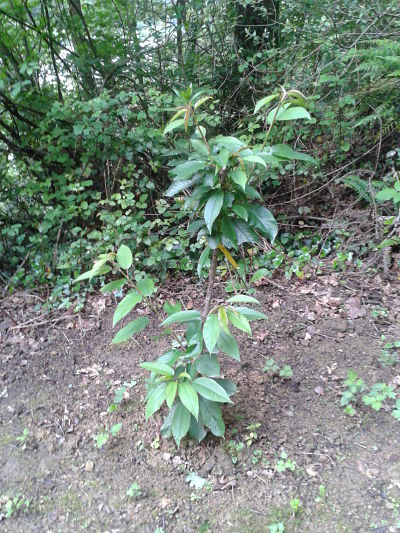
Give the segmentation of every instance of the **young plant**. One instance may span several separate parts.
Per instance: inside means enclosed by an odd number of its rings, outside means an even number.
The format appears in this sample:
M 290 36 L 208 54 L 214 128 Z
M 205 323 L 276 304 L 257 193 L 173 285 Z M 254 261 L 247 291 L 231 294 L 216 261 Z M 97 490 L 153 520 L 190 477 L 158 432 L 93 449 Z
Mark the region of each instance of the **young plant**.
M 343 391 L 340 403 L 341 406 L 346 408 L 344 410 L 347 415 L 354 416 L 355 412 L 351 402 L 355 401 L 358 394 L 365 390 L 365 385 L 363 379 L 358 377 L 357 373 L 353 370 L 349 370 L 346 381 L 344 383 L 347 388 Z
M 288 453 L 283 450 L 282 449 L 280 456 L 275 465 L 275 468 L 277 472 L 281 473 L 287 471 L 285 470 L 289 470 L 293 472 L 295 470 L 296 462 L 289 459 L 287 454 Z
M 223 258 L 230 272 L 235 276 L 239 267 L 234 255 L 244 254 L 244 243 L 252 245 L 265 238 L 273 242 L 279 229 L 272 213 L 260 203 L 262 199 L 256 187 L 257 183 L 267 176 L 268 168 L 295 159 L 312 162 L 312 158 L 285 145 L 266 146 L 269 135 L 276 122 L 311 118 L 306 110 L 304 96 L 294 90 L 264 98 L 256 106 L 256 113 L 272 102 L 276 102 L 275 107 L 267 113 L 266 120 L 268 127 L 264 143 L 260 146 L 249 147 L 244 141 L 232 136 L 217 136 L 208 140 L 206 130 L 200 123 L 205 114 L 197 111 L 210 97 L 200 92 L 193 94 L 191 86 L 177 95 L 182 101 L 164 131 L 164 136 L 183 128 L 186 140 L 178 139 L 172 153 L 179 158 L 171 163 L 172 182 L 165 195 L 171 197 L 179 195 L 184 197 L 183 207 L 192 217 L 188 229 L 204 246 L 197 269 L 200 278 L 208 271 L 207 290 L 202 310 L 186 310 L 169 303 L 163 307 L 167 317 L 163 316 L 154 299 L 156 288 L 153 278 L 132 276 L 133 257 L 130 248 L 123 244 L 116 253 L 101 254 L 91 270 L 81 275 L 78 280 L 90 279 L 114 272 L 119 278 L 108 283 L 100 290 L 104 293 L 124 289 L 128 289 L 114 312 L 113 323 L 114 327 L 138 305 L 142 305 L 159 320 L 162 330 L 173 337 L 172 347 L 155 361 L 145 362 L 140 366 L 151 373 L 147 381 L 146 420 L 158 412 L 165 402 L 169 410 L 161 430 L 163 437 L 173 436 L 179 447 L 182 438 L 188 435 L 201 442 L 208 430 L 216 436 L 222 437 L 225 432 L 221 404 L 232 404 L 231 396 L 236 392 L 236 386 L 232 381 L 222 378 L 220 360 L 222 353 L 240 362 L 239 346 L 231 328 L 252 336 L 251 321 L 265 319 L 266 315 L 243 304 L 260 304 L 255 298 L 244 294 L 235 294 L 224 303 L 212 306 L 213 290 L 219 258 Z M 151 320 L 143 314 L 119 330 L 112 343 L 125 342 L 145 329 Z
M 133 482 L 128 489 L 126 493 L 126 495 L 128 498 L 137 499 L 142 495 L 142 492 L 140 487 L 137 482 Z
M 378 411 L 384 406 L 388 409 L 386 402 L 387 399 L 392 399 L 396 398 L 393 387 L 384 383 L 375 383 L 372 387 L 368 394 L 363 396 L 363 402 L 367 405 L 371 406 L 372 409 Z

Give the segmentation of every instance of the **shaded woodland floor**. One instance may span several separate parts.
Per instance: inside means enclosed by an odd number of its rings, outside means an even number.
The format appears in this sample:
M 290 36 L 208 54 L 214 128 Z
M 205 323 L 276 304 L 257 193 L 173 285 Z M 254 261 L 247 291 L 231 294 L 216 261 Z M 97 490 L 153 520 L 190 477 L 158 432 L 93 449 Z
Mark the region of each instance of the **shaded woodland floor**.
M 241 338 L 241 364 L 226 358 L 222 365 L 225 375 L 239 383 L 234 405 L 225 407 L 226 440 L 207 437 L 200 445 L 185 441 L 178 450 L 172 441 L 160 438 L 161 415 L 144 423 L 145 372 L 138 365 L 161 354 L 168 344 L 164 338 L 151 343 L 155 329 L 124 346 L 110 345 L 113 297 L 92 296 L 82 314 L 53 314 L 49 320 L 35 313 L 36 296 L 18 292 L 1 303 L 0 318 L 0 504 L 17 495 L 31 502 L 26 510 L 22 507 L 8 518 L 1 514 L 0 530 L 14 532 L 99 531 L 152 533 L 161 527 L 163 532 L 268 532 L 272 524 L 284 523 L 285 532 L 390 532 L 400 530 L 400 424 L 386 409 L 376 412 L 359 401 L 354 418 L 344 414 L 340 400 L 348 370 L 354 369 L 369 387 L 378 381 L 392 384 L 400 394 L 400 365 L 382 367 L 378 359 L 382 348 L 381 334 L 389 340 L 400 340 L 400 291 L 398 282 L 330 274 L 308 281 L 273 280 L 260 283 L 256 292 L 270 321 L 255 323 L 253 339 Z M 179 299 L 193 307 L 201 306 L 205 287 L 180 281 L 171 282 L 159 292 L 161 301 Z M 95 447 L 94 436 L 117 422 L 122 422 L 122 430 L 100 449 Z M 281 367 L 291 365 L 294 376 L 288 380 L 262 370 L 269 357 Z M 106 411 L 122 383 L 132 383 L 117 411 L 111 414 Z M 186 478 L 192 471 L 208 482 L 202 489 L 191 487 Z M 140 486 L 140 494 L 129 497 L 126 492 L 134 481 Z M 281 473 L 277 470 L 283 452 L 291 463 Z M 302 505 L 295 514 L 289 502 L 297 497 Z M 249 447 L 250 425 L 260 424 Z M 389 311 L 386 315 L 375 310 L 382 307 Z

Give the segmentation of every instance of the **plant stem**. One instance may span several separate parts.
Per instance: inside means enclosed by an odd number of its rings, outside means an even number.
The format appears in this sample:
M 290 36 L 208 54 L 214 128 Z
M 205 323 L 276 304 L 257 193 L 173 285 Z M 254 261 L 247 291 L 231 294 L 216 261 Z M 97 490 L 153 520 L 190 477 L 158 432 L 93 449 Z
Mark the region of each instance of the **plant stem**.
M 208 279 L 208 284 L 206 296 L 202 316 L 202 321 L 204 322 L 209 312 L 212 298 L 213 289 L 215 278 L 217 263 L 218 250 L 216 247 L 213 251 L 211 266 Z

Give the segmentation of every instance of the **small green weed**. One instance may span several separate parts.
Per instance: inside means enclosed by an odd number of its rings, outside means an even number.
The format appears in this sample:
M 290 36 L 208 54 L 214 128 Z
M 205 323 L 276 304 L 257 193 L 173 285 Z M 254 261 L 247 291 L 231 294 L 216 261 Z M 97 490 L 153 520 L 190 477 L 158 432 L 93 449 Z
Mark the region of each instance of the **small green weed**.
M 273 358 L 271 358 L 267 360 L 265 365 L 263 369 L 263 372 L 269 373 L 274 375 L 278 375 L 284 379 L 291 379 L 293 376 L 293 371 L 290 365 L 285 365 L 284 367 L 280 368 L 279 366 Z
M 269 525 L 269 532 L 272 533 L 284 533 L 285 529 L 284 526 L 285 525 L 281 522 L 277 523 L 274 523 Z
M 296 462 L 289 459 L 287 454 L 288 453 L 283 450 L 282 449 L 280 456 L 275 465 L 275 468 L 277 472 L 282 473 L 286 471 L 287 470 L 289 470 L 293 472 L 295 470 Z
M 296 516 L 300 511 L 302 507 L 301 502 L 299 498 L 295 498 L 290 500 L 290 505 L 293 512 L 293 516 Z
M 137 499 L 142 495 L 141 487 L 139 486 L 137 482 L 133 482 L 130 486 L 126 492 L 126 495 L 128 498 Z
M 319 486 L 319 490 L 318 495 L 315 500 L 316 503 L 323 503 L 325 500 L 325 486 L 321 484 Z
M 228 453 L 231 457 L 232 463 L 236 464 L 241 455 L 242 450 L 244 449 L 245 445 L 243 442 L 237 442 L 233 440 L 231 440 L 227 443 L 226 448 Z
M 27 512 L 29 508 L 30 504 L 30 500 L 20 495 L 14 497 L 10 497 L 6 495 L 1 497 L 0 498 L 0 503 L 3 503 L 2 510 L 6 518 L 10 518 L 14 515 L 19 511 Z
M 119 433 L 122 428 L 122 423 L 117 423 L 112 426 L 111 427 L 109 432 L 106 432 L 100 433 L 94 436 L 95 444 L 95 446 L 99 449 L 108 442 L 110 436 L 114 437 Z

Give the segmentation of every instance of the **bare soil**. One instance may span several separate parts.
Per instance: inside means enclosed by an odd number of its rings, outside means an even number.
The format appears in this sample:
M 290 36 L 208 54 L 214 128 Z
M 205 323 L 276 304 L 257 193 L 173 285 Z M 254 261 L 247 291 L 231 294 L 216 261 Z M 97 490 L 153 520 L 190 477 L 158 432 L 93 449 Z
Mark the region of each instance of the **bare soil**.
M 160 355 L 167 346 L 167 338 L 153 340 L 157 326 L 123 347 L 111 345 L 111 318 L 115 303 L 112 297 L 93 296 L 82 314 L 38 315 L 36 295 L 18 292 L 0 303 L 0 514 L 0 530 L 12 532 L 122 532 L 153 533 L 159 527 L 165 532 L 270 532 L 269 526 L 282 522 L 286 532 L 390 532 L 400 530 L 400 472 L 399 423 L 385 408 L 378 412 L 358 402 L 355 417 L 346 416 L 339 402 L 348 370 L 353 369 L 370 385 L 379 382 L 391 383 L 400 395 L 400 366 L 382 367 L 378 359 L 382 345 L 381 334 L 392 340 L 400 340 L 400 303 L 398 282 L 330 275 L 307 281 L 277 280 L 260 284 L 256 294 L 270 320 L 254 323 L 253 338 L 241 337 L 241 364 L 224 357 L 223 373 L 239 384 L 234 406 L 225 406 L 226 440 L 208 436 L 200 445 L 186 440 L 178 450 L 172 441 L 162 439 L 159 433 L 163 418 L 160 413 L 146 424 L 144 419 L 145 373 L 138 364 Z M 187 280 L 171 282 L 160 291 L 160 301 L 181 299 L 192 307 L 201 306 L 206 289 Z M 294 376 L 288 380 L 262 371 L 266 361 L 272 357 L 281 368 L 290 364 Z M 106 412 L 118 387 L 132 380 L 136 381 L 115 413 Z M 123 429 L 100 449 L 95 446 L 94 436 L 120 421 Z M 9 498 L 18 496 L 31 502 L 7 517 L 3 506 Z M 185 480 L 192 471 L 209 482 L 199 491 Z M 296 467 L 278 473 L 276 466 L 283 450 Z M 125 495 L 132 482 L 139 484 L 141 493 L 136 498 Z M 259 423 L 256 436 L 248 447 L 249 425 Z M 235 464 L 232 442 L 244 445 Z M 378 316 L 372 311 L 381 305 L 389 310 L 387 316 Z M 302 504 L 295 515 L 289 503 L 297 497 Z M 224 295 L 217 291 L 216 301 Z

